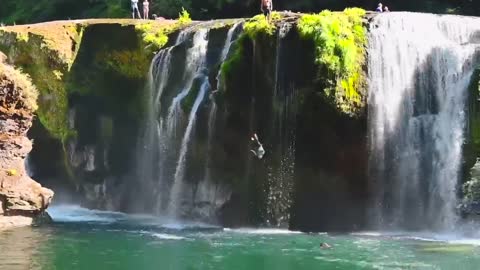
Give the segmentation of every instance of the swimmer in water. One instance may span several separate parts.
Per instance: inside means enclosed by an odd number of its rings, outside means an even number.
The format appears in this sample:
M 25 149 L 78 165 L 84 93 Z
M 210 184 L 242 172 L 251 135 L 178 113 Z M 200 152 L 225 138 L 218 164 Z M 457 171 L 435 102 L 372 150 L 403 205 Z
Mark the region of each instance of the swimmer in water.
M 256 133 L 251 137 L 251 141 L 255 143 L 257 148 L 255 149 L 250 150 L 258 159 L 262 159 L 265 153 L 265 151 L 262 144 L 260 142 Z
M 333 247 L 327 243 L 324 242 L 320 244 L 320 247 L 323 249 L 329 249 Z

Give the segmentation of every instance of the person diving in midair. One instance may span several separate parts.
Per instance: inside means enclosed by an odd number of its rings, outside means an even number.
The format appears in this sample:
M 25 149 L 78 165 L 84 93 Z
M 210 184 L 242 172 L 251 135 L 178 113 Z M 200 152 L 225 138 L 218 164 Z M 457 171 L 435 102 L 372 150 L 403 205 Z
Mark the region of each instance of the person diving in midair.
M 257 135 L 256 133 L 251 137 L 251 141 L 255 143 L 257 148 L 249 150 L 259 159 L 262 159 L 265 154 L 265 151 L 262 144 L 259 140 Z

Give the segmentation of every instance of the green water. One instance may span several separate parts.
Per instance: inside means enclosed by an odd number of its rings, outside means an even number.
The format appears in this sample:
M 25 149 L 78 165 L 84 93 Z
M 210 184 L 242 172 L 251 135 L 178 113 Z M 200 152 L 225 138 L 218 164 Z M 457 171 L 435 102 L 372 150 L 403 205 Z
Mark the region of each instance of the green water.
M 454 269 L 480 269 L 480 248 L 475 245 L 479 241 L 472 239 L 447 242 L 421 240 L 406 234 L 312 234 L 294 233 L 282 230 L 256 229 L 231 230 L 206 226 L 199 224 L 186 224 L 166 223 L 150 217 L 134 217 L 110 213 L 78 213 L 74 211 L 72 215 L 59 219 L 51 226 L 45 227 L 16 229 L 0 233 L 0 269 L 10 270 L 23 269 L 131 269 L 135 270 L 148 269 L 288 269 Z M 326 242 L 333 246 L 332 250 L 320 248 L 321 242 Z

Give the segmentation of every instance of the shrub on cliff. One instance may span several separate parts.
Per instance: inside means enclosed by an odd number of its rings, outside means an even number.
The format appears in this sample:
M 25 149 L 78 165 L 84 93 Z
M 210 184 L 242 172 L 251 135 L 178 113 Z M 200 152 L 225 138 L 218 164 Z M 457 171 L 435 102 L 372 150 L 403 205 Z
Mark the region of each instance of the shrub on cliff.
M 167 23 L 161 26 L 157 26 L 159 25 L 151 22 L 146 23 L 142 23 L 135 25 L 135 29 L 141 34 L 143 41 L 148 46 L 147 48 L 154 52 L 159 50 L 165 46 L 168 42 L 168 35 L 180 28 L 186 26 L 192 22 L 190 15 L 186 9 L 182 8 L 176 23 L 169 24 Z
M 15 90 L 21 94 L 21 100 L 26 108 L 34 112 L 38 107 L 37 103 L 38 93 L 37 89 L 33 85 L 31 81 L 29 76 L 22 73 L 21 71 L 17 70 L 10 66 L 0 62 L 0 89 L 7 86 L 7 84 L 11 84 L 13 83 Z
M 363 17 L 366 11 L 358 8 L 350 8 L 338 13 L 326 10 L 318 14 L 307 14 L 302 16 L 298 23 L 298 28 L 300 33 L 304 38 L 312 40 L 315 46 L 316 59 L 315 60 L 319 68 L 318 78 L 324 87 L 325 95 L 333 100 L 337 106 L 344 112 L 350 114 L 354 114 L 357 109 L 363 106 L 365 92 L 364 89 L 365 81 L 362 70 L 365 61 L 366 30 L 363 24 Z
M 263 14 L 257 15 L 245 22 L 244 27 L 244 33 L 248 35 L 251 39 L 255 39 L 258 34 L 261 33 L 268 35 L 274 35 L 276 28 L 275 22 L 279 21 L 282 17 L 280 13 L 276 12 L 271 12 L 271 22 L 269 23 Z

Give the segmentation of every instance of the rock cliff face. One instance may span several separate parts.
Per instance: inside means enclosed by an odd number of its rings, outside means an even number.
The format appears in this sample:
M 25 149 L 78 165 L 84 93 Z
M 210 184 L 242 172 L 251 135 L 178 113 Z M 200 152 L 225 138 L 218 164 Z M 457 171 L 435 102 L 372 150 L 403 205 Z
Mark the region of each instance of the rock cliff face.
M 25 168 L 25 158 L 32 148 L 32 143 L 26 136 L 28 130 L 32 124 L 33 114 L 36 107 L 36 91 L 29 81 L 29 78 L 19 72 L 6 64 L 0 63 L 0 229 L 15 226 L 29 225 L 40 214 L 47 208 L 51 201 L 53 196 L 53 192 L 31 179 L 28 175 Z
M 57 192 L 56 200 L 78 203 L 88 207 L 131 212 L 158 213 L 158 189 L 168 189 L 174 173 L 162 180 L 157 172 L 152 179 L 142 179 L 135 175 L 142 151 L 155 151 L 161 143 L 148 144 L 138 148 L 147 111 L 158 105 L 153 123 L 159 122 L 183 88 L 185 70 L 191 68 L 187 60 L 202 66 L 192 71 L 197 76 L 208 76 L 208 94 L 202 97 L 194 82 L 190 92 L 178 106 L 179 133 L 169 144 L 174 156 L 183 136 L 196 100 L 200 100 L 195 124 L 185 156 L 185 168 L 179 205 L 195 208 L 183 212 L 195 217 L 213 209 L 218 222 L 230 226 L 249 226 L 256 225 L 290 227 L 303 230 L 350 229 L 363 224 L 362 215 L 366 200 L 366 121 L 363 95 L 352 103 L 346 94 L 325 96 L 326 84 L 332 91 L 344 87 L 332 80 L 316 64 L 318 42 L 314 41 L 315 33 L 309 37 L 301 36 L 297 23 L 301 14 L 275 14 L 275 27 L 264 24 L 261 17 L 251 20 L 220 20 L 195 24 L 176 31 L 161 24 L 144 23 L 140 21 L 72 21 L 0 28 L 0 51 L 7 53 L 8 61 L 28 73 L 39 92 L 39 111 L 28 136 L 36 142 L 29 159 L 33 169 L 33 177 Z M 171 50 L 171 65 L 164 93 L 157 103 L 149 101 L 148 77 L 168 70 L 150 71 L 160 64 L 152 60 L 156 54 L 147 40 Z M 263 160 L 257 160 L 251 153 L 250 136 L 257 132 L 268 153 Z M 156 171 L 175 172 L 178 156 L 170 159 L 160 170 L 158 160 L 148 161 Z M 325 14 L 326 24 L 337 21 L 336 14 Z M 197 195 L 190 203 L 190 192 Z M 205 179 L 214 181 L 207 186 Z

